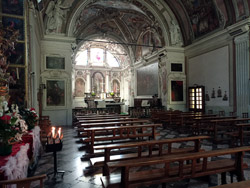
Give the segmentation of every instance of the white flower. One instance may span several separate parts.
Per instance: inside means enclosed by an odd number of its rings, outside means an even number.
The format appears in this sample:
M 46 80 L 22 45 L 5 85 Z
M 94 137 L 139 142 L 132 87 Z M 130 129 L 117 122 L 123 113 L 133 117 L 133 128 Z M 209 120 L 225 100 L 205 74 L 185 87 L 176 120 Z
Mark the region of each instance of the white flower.
M 22 134 L 18 133 L 15 135 L 15 140 L 18 141 L 22 141 Z

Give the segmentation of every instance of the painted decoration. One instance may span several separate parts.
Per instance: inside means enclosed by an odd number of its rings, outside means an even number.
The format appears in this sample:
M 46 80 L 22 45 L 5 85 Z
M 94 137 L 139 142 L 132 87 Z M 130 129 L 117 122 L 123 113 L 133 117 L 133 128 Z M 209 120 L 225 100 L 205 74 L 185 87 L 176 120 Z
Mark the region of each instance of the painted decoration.
M 184 87 L 183 89 L 183 81 L 179 81 L 173 80 L 171 82 L 171 101 L 179 102 L 184 100 L 183 91 Z
M 152 96 L 153 95 L 158 94 L 158 63 L 154 63 L 145 67 L 139 68 L 137 71 L 137 95 L 139 96 L 148 95 Z
M 46 102 L 47 106 L 65 106 L 65 81 L 63 80 L 47 80 L 46 85 L 47 94 L 46 97 L 47 101 Z
M 17 43 L 13 52 L 11 55 L 11 56 L 8 57 L 8 63 L 9 61 L 11 65 L 25 65 L 25 44 L 23 43 Z
M 2 0 L 2 12 L 6 14 L 11 14 L 21 16 L 23 16 L 24 12 L 23 14 L 24 11 L 23 6 L 24 8 L 23 4 L 24 6 L 24 0 Z
M 209 32 L 214 30 L 219 27 L 219 17 L 218 12 L 215 11 L 216 9 L 215 5 L 213 1 L 213 0 L 200 1 L 198 0 L 181 0 L 186 9 L 190 19 L 193 31 L 195 38 L 199 37 Z
M 53 57 L 47 56 L 46 59 L 46 68 L 49 69 L 65 69 L 65 58 L 63 57 Z
M 10 17 L 3 16 L 2 19 L 2 23 L 4 28 L 7 28 L 9 26 L 15 29 L 15 30 L 19 30 L 19 35 L 18 40 L 22 40 L 23 42 L 24 38 L 24 20 L 22 19 Z
M 239 16 L 240 17 L 244 16 L 245 14 L 245 9 L 243 0 L 236 0 L 238 10 Z
M 10 76 L 9 77 L 9 95 L 10 97 L 9 102 L 10 104 L 14 103 L 18 105 L 20 107 L 24 107 L 25 103 L 25 68 L 15 67 L 9 67 L 7 70 Z
M 85 83 L 83 79 L 79 78 L 77 80 L 76 78 L 75 85 L 75 97 L 84 97 L 85 89 Z

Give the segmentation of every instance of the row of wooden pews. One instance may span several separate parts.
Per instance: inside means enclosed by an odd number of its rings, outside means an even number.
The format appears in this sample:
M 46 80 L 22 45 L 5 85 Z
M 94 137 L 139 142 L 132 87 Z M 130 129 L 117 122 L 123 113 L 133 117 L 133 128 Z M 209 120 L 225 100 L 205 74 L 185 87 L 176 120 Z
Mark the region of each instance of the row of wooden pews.
M 157 122 L 163 124 L 165 128 L 173 129 L 178 131 L 181 133 L 185 132 L 191 135 L 208 135 L 213 137 L 213 142 L 216 143 L 228 142 L 231 146 L 238 145 L 238 141 L 240 141 L 239 145 L 243 146 L 244 138 L 250 135 L 250 126 L 249 124 L 250 118 L 244 117 L 246 118 L 242 118 L 235 116 L 221 116 L 214 114 L 203 114 L 191 112 L 184 112 L 176 111 L 170 112 L 159 112 L 157 116 L 156 112 L 152 118 L 152 121 Z
M 222 184 L 226 184 L 226 173 L 230 173 L 231 177 L 236 174 L 238 181 L 244 180 L 244 169 L 249 168 L 243 160 L 244 153 L 250 151 L 249 146 L 207 151 L 201 148 L 203 140 L 210 140 L 214 138 L 213 136 L 203 135 L 198 135 L 179 138 L 165 139 L 157 140 L 158 131 L 164 128 L 161 123 L 157 122 L 153 123 L 147 120 L 135 119 L 126 120 L 130 117 L 118 117 L 102 118 L 97 115 L 95 121 L 88 121 L 93 120 L 86 117 L 78 117 L 78 122 L 76 123 L 78 135 L 84 145 L 87 152 L 82 159 L 90 161 L 90 166 L 85 169 L 85 175 L 89 175 L 96 172 L 102 172 L 101 182 L 103 187 L 145 187 L 154 184 L 161 184 L 165 187 L 166 183 L 178 181 L 185 179 L 207 176 L 221 173 Z M 185 148 L 176 148 L 172 146 L 178 143 L 185 143 Z M 226 155 L 232 155 L 232 158 L 222 158 Z M 186 126 L 185 119 L 182 126 Z M 140 169 L 139 171 L 134 169 Z

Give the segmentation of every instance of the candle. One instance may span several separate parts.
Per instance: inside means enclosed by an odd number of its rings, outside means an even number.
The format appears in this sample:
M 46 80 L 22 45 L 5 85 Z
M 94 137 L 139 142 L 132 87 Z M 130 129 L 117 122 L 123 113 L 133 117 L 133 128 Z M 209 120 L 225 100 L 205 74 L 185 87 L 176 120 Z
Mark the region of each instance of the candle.
M 58 136 L 60 140 L 61 132 L 61 128 L 58 128 Z
M 55 127 L 52 127 L 52 132 L 51 130 L 52 134 L 52 138 L 54 138 L 55 132 Z

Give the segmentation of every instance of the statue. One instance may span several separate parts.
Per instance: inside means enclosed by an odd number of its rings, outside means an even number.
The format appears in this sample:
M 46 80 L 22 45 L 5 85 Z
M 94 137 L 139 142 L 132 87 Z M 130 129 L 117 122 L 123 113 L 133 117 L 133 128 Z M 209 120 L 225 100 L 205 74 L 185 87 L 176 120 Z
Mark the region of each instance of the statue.
M 47 21 L 46 29 L 46 33 L 58 33 L 62 32 L 62 26 L 65 19 L 65 14 L 66 14 L 65 10 L 70 8 L 71 7 L 66 7 L 62 5 L 62 1 L 61 0 L 57 0 L 55 4 L 55 1 L 50 1 L 50 2 L 47 8 L 45 13 L 46 13 L 48 18 Z
M 171 20 L 170 32 L 171 38 L 171 44 L 174 45 L 182 45 L 182 41 L 180 36 L 181 34 L 180 28 L 179 27 L 175 22 L 174 20 Z

